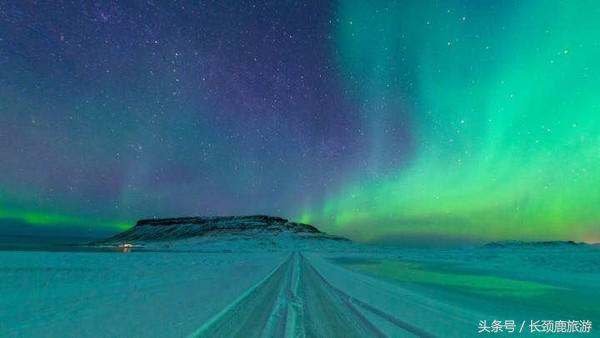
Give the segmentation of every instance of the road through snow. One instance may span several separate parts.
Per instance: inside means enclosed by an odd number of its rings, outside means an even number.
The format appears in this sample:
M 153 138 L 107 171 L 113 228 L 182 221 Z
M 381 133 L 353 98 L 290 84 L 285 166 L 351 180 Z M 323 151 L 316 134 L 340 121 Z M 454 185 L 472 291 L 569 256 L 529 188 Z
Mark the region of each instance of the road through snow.
M 214 317 L 192 333 L 189 337 L 384 337 L 388 336 L 401 337 L 408 336 L 431 337 L 431 334 L 400 319 L 393 315 L 348 295 L 328 282 L 303 253 L 298 252 L 293 254 L 264 279 L 248 290 Z M 387 325 L 379 325 L 383 320 Z

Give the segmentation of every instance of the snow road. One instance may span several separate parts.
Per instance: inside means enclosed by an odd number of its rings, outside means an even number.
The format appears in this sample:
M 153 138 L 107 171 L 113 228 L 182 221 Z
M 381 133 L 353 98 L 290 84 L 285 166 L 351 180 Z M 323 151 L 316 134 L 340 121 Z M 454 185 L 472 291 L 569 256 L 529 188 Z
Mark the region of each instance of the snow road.
M 313 265 L 302 253 L 293 253 L 289 258 L 265 278 L 229 305 L 221 312 L 190 335 L 190 337 L 389 337 L 403 337 L 408 336 L 433 337 L 432 334 L 380 309 L 349 295 L 332 285 Z

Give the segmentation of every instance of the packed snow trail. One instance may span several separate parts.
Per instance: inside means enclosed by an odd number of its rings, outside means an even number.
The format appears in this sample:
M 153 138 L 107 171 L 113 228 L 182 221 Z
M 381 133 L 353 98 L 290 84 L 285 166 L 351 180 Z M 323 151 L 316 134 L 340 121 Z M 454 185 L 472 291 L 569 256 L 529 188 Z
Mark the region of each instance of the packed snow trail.
M 264 279 L 248 290 L 214 317 L 192 333 L 189 337 L 388 337 L 432 337 L 430 334 L 385 312 L 360 301 L 336 288 L 325 279 L 306 257 L 299 253 L 293 253 L 287 260 L 274 270 Z M 387 324 L 384 333 L 377 324 L 384 320 Z

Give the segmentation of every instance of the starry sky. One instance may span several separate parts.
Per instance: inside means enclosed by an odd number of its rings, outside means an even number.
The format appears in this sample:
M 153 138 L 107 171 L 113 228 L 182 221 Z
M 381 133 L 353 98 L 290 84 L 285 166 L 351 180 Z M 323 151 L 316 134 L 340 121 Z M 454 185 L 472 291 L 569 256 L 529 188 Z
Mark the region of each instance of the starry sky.
M 121 231 L 140 218 L 200 215 L 271 214 L 313 224 L 324 230 L 360 241 L 385 242 L 414 239 L 486 241 L 499 239 L 600 241 L 600 20 L 600 6 L 596 1 L 512 0 L 490 2 L 458 0 L 416 1 L 147 1 L 49 2 L 0 0 L 0 232 L 32 232 L 41 234 Z

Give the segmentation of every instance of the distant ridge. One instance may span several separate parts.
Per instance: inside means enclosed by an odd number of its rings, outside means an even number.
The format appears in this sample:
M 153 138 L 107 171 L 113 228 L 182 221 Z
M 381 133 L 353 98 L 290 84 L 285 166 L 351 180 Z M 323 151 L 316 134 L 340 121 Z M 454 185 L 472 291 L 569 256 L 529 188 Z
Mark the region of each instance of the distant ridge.
M 223 216 L 201 217 L 189 217 L 139 220 L 134 227 L 100 242 L 103 243 L 173 241 L 193 238 L 220 237 L 230 238 L 235 237 L 262 238 L 283 235 L 289 235 L 299 239 L 318 239 L 347 240 L 344 238 L 325 234 L 312 225 L 291 222 L 284 218 L 264 215 L 253 215 L 249 216 Z
M 584 246 L 588 244 L 583 242 L 567 241 L 526 241 L 508 240 L 503 241 L 496 241 L 487 243 L 482 246 L 489 248 L 500 248 L 523 247 L 547 247 L 570 246 Z

